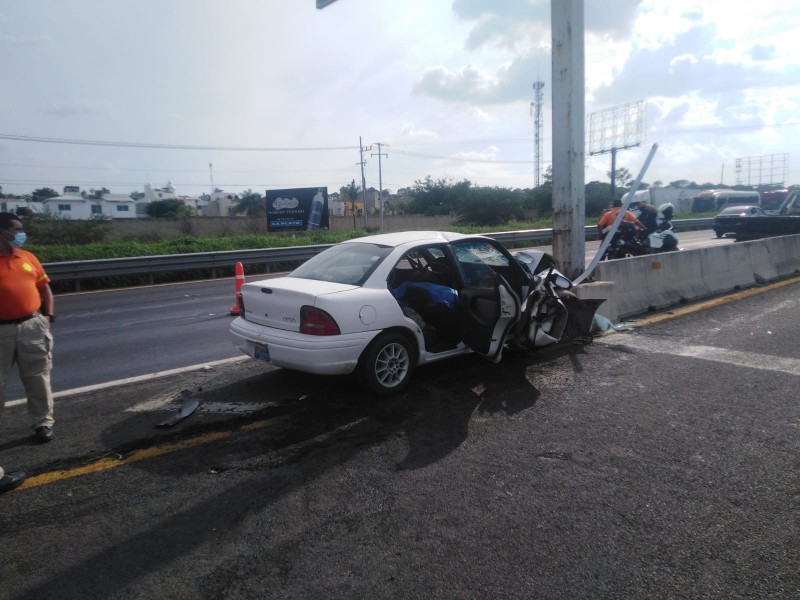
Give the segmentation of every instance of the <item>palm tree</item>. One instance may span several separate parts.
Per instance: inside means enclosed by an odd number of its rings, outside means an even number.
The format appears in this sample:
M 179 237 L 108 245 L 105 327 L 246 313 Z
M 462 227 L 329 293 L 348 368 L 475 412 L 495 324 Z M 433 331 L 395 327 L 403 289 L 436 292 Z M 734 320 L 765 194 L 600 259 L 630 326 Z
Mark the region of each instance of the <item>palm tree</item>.
M 240 214 L 244 213 L 252 217 L 261 217 L 266 215 L 266 206 L 263 197 L 258 193 L 248 189 L 241 195 L 238 203 L 233 210 L 235 214 Z
M 340 192 L 343 197 L 349 199 L 351 203 L 351 209 L 353 216 L 353 221 L 354 229 L 358 228 L 357 227 L 356 220 L 356 210 L 355 203 L 358 198 L 358 194 L 360 190 L 360 187 L 355 185 L 354 178 L 349 185 L 341 188 Z

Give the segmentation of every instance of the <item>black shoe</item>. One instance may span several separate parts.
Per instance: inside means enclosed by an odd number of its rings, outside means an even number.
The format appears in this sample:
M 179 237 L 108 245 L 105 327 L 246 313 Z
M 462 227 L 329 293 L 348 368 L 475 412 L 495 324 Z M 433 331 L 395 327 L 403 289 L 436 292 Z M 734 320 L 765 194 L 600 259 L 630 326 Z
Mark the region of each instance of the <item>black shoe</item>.
M 24 482 L 27 476 L 24 472 L 16 472 L 3 476 L 0 480 L 0 494 L 13 490 Z
M 43 443 L 51 441 L 53 439 L 54 435 L 53 431 L 51 427 L 44 426 L 40 426 L 35 429 L 35 436 L 38 441 Z

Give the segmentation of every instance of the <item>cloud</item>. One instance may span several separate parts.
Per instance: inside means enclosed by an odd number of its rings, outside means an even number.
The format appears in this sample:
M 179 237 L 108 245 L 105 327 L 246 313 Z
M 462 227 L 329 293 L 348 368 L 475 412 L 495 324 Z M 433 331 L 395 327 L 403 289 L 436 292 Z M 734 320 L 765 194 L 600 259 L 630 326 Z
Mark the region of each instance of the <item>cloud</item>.
M 589 0 L 585 3 L 584 14 L 584 26 L 586 31 L 601 34 L 605 34 L 614 39 L 620 39 L 627 38 L 634 27 L 638 13 L 639 6 L 643 0 L 616 0 L 612 3 L 601 2 Z
M 440 66 L 430 70 L 412 87 L 415 94 L 428 96 L 456 103 L 467 104 L 500 104 L 530 100 L 532 96 L 532 86 L 542 69 L 549 72 L 550 60 L 548 51 L 538 49 L 516 57 L 511 63 L 501 66 L 493 74 L 472 64 L 466 66 L 459 71 L 452 71 Z
M 488 75 L 482 72 L 476 67 L 472 65 L 468 65 L 459 72 L 452 72 L 443 67 L 438 67 L 428 71 L 413 87 L 413 93 L 431 96 L 454 102 L 468 102 L 472 100 L 489 101 L 492 97 L 497 95 L 498 84 Z
M 404 136 L 411 138 L 429 138 L 429 139 L 438 137 L 436 133 L 428 129 L 424 128 L 419 128 L 413 123 L 408 123 L 402 127 L 401 131 Z
M 539 39 L 545 34 L 549 40 L 550 18 L 550 0 L 454 0 L 452 9 L 455 15 L 463 20 L 476 22 L 465 43 L 466 49 L 475 50 L 491 43 L 499 46 L 512 48 L 521 43 Z M 641 0 L 614 0 L 612 9 L 610 3 L 593 0 L 584 4 L 584 26 L 586 31 L 607 36 L 613 39 L 621 39 L 629 36 L 635 22 Z
M 777 55 L 776 48 L 773 46 L 768 46 L 761 44 L 755 44 L 749 49 L 748 54 L 753 61 L 766 61 L 774 59 Z
M 676 37 L 674 43 L 655 48 L 634 48 L 621 69 L 612 82 L 601 85 L 592 92 L 592 99 L 596 105 L 607 106 L 630 101 L 637 98 L 668 97 L 677 97 L 694 92 L 712 95 L 737 92 L 744 89 L 759 87 L 765 89 L 785 87 L 800 79 L 800 66 L 788 65 L 781 68 L 768 68 L 762 63 L 742 64 L 724 56 L 717 51 L 720 45 L 715 25 L 703 24 L 692 28 Z

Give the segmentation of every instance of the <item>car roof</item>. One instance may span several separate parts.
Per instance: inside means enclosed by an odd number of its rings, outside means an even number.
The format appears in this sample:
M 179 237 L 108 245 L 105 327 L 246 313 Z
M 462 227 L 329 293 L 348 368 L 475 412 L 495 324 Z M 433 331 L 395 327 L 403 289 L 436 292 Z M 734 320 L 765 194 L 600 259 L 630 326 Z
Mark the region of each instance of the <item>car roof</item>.
M 341 243 L 370 243 L 385 246 L 396 247 L 411 243 L 446 243 L 457 240 L 472 237 L 482 237 L 452 232 L 422 231 L 407 231 L 403 232 L 399 232 L 380 234 L 350 239 Z

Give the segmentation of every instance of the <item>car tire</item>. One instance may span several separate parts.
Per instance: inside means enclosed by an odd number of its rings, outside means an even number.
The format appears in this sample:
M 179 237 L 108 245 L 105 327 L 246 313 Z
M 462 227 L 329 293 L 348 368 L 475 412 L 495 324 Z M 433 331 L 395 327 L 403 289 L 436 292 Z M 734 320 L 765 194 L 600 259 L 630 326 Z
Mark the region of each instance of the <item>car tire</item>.
M 398 393 L 405 389 L 409 384 L 416 360 L 416 353 L 409 339 L 400 333 L 390 332 L 379 335 L 365 350 L 359 362 L 358 375 L 361 382 L 367 389 L 378 395 L 388 395 Z

